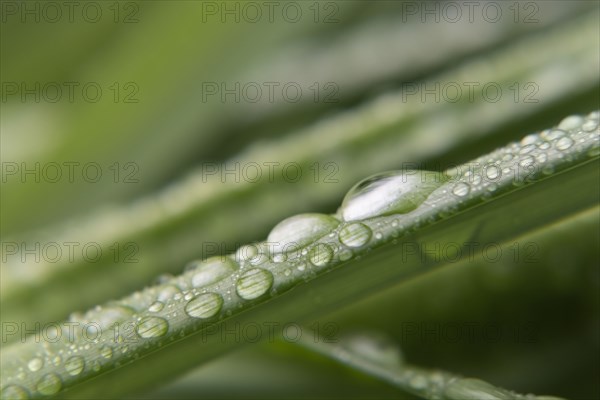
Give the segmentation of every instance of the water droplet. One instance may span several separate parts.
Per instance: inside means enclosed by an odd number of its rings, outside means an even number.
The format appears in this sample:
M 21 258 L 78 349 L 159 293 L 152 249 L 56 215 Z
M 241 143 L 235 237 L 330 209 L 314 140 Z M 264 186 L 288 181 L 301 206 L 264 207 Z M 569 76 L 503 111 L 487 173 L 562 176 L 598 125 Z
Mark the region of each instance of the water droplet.
M 205 260 L 193 262 L 195 266 L 193 270 L 194 272 L 192 279 L 192 285 L 195 287 L 201 287 L 211 285 L 219 281 L 232 274 L 237 269 L 237 265 L 230 258 L 221 256 L 216 256 Z
M 331 261 L 333 257 L 333 252 L 332 248 L 328 245 L 323 243 L 319 243 L 310 250 L 309 257 L 310 262 L 314 265 L 318 267 L 323 267 L 327 265 Z
M 253 265 L 260 265 L 268 260 L 267 249 L 264 243 L 257 243 L 255 244 L 250 244 L 239 247 L 236 251 L 235 256 L 235 260 L 240 263 L 248 262 Z
M 83 371 L 85 364 L 83 357 L 79 356 L 74 356 L 70 358 L 65 362 L 65 368 L 68 374 L 74 376 L 78 375 Z
M 102 330 L 109 329 L 114 323 L 123 321 L 129 319 L 134 315 L 135 311 L 133 308 L 120 305 L 109 305 L 111 306 L 102 307 L 93 310 L 86 315 L 86 320 L 90 322 L 95 322 Z
M 598 128 L 598 122 L 592 119 L 589 119 L 585 121 L 585 122 L 582 126 L 583 131 L 587 132 L 591 132 Z
M 540 138 L 538 134 L 530 134 L 526 136 L 521 140 L 521 145 L 525 146 L 529 145 L 534 144 L 540 141 Z M 507 161 L 511 159 L 509 157 L 509 159 Z
M 550 148 L 551 146 L 550 142 L 544 141 L 538 145 L 539 149 L 546 150 Z
M 409 382 L 409 384 L 413 389 L 418 390 L 422 390 L 426 388 L 428 384 L 428 383 L 427 379 L 422 376 L 416 375 L 418 376 L 413 377 Z
M 458 182 L 454 187 L 452 191 L 453 194 L 457 196 L 462 197 L 466 196 L 470 191 L 470 186 L 466 183 L 462 182 Z
M 555 140 L 565 135 L 567 133 L 566 132 L 560 129 L 553 129 L 551 130 L 542 132 L 541 135 L 544 139 L 551 141 Z
M 547 155 L 545 153 L 541 153 L 536 156 L 536 160 L 540 163 L 545 163 L 547 160 Z
M 272 229 L 267 240 L 272 246 L 274 253 L 281 253 L 296 250 L 307 245 L 320 237 L 325 235 L 334 229 L 339 225 L 339 221 L 333 217 L 327 215 L 314 213 L 312 214 L 300 214 L 283 220 Z
M 221 309 L 223 305 L 223 298 L 219 294 L 213 293 L 205 293 L 194 298 L 187 303 L 185 307 L 185 311 L 190 317 L 206 319 L 215 316 Z
M 52 360 L 52 362 L 54 366 L 58 366 L 62 363 L 62 359 L 59 355 L 55 356 Z
M 160 312 L 164 307 L 164 303 L 163 303 L 159 301 L 156 301 L 150 305 L 148 309 L 149 312 Z
M 289 276 L 291 275 L 291 271 L 288 267 L 288 269 L 285 269 L 284 274 L 285 276 Z
M 383 238 L 383 234 L 381 232 L 377 232 L 375 235 L 375 239 L 377 240 L 381 240 Z
M 157 296 L 157 301 L 163 302 L 163 303 L 174 297 L 175 295 L 180 293 L 180 289 L 173 285 L 168 285 L 162 288 L 161 288 Z
M 531 156 L 526 156 L 528 157 L 524 157 L 519 163 L 520 166 L 523 167 L 528 167 L 534 164 L 535 163 L 535 159 Z
M 530 144 L 530 145 L 523 146 L 519 152 L 521 154 L 526 154 L 531 152 L 536 149 L 536 146 L 534 144 Z
M 113 354 L 113 352 L 112 348 L 106 345 L 104 345 L 100 350 L 100 355 L 106 359 L 108 359 L 112 358 Z
M 165 273 L 166 274 L 162 274 L 156 277 L 153 282 L 154 285 L 160 285 L 168 283 L 172 278 L 173 280 L 173 275 Z
M 11 385 L 4 386 L 0 394 L 0 398 L 8 400 L 24 400 L 29 399 L 29 395 L 27 391 L 23 388 L 17 385 Z
M 364 245 L 368 242 L 371 237 L 372 233 L 369 227 L 361 223 L 352 223 L 342 228 L 342 229 L 339 233 L 339 238 L 341 242 L 345 245 L 349 247 L 360 247 Z
M 278 253 L 273 256 L 273 262 L 278 263 L 282 263 L 286 261 L 287 260 L 287 256 L 286 255 L 282 253 Z
M 574 142 L 571 138 L 567 137 L 561 137 L 556 143 L 556 148 L 559 150 L 563 151 L 569 149 L 574 143 Z
M 60 378 L 57 374 L 53 373 L 49 373 L 40 378 L 41 379 L 37 382 L 36 389 L 40 394 L 48 396 L 55 394 L 61 389 L 62 385 Z
M 273 285 L 273 276 L 269 271 L 258 268 L 247 270 L 238 280 L 236 286 L 237 295 L 246 300 L 256 299 L 266 293 Z
M 379 333 L 372 333 L 357 333 L 346 336 L 342 339 L 341 344 L 355 355 L 372 362 L 390 367 L 398 367 L 402 365 L 403 361 L 403 357 L 399 347 L 395 345 L 391 339 Z
M 431 193 L 450 178 L 446 175 L 438 172 L 409 170 L 393 171 L 377 174 L 358 183 L 347 193 L 338 212 L 345 221 L 354 221 L 379 216 L 406 213 L 415 209 L 426 200 Z
M 32 359 L 27 364 L 30 371 L 35 372 L 41 369 L 43 365 L 43 361 L 41 358 L 37 357 Z
M 165 319 L 157 317 L 147 317 L 142 319 L 136 327 L 136 333 L 142 338 L 151 338 L 164 336 L 168 330 L 168 323 Z
M 493 386 L 481 380 L 469 378 L 463 378 L 450 382 L 444 392 L 445 396 L 454 400 L 462 400 L 475 399 L 479 400 L 483 399 L 488 400 L 507 400 L 515 397 L 510 392 Z
M 565 118 L 559 123 L 558 128 L 565 130 L 571 130 L 579 127 L 583 124 L 584 120 L 584 118 L 578 115 L 572 115 L 574 116 L 569 116 Z
M 297 269 L 300 271 L 304 271 L 306 269 L 306 265 L 305 263 L 301 263 L 297 265 Z

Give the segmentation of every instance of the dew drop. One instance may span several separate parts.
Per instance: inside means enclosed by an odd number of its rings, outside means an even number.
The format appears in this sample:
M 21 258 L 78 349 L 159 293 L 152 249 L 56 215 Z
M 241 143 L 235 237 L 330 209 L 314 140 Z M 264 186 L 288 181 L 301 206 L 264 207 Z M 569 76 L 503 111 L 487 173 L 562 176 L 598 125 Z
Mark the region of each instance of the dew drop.
M 239 247 L 236 251 L 235 256 L 235 260 L 240 263 L 248 262 L 253 265 L 259 265 L 267 261 L 268 261 L 267 248 L 264 243 L 258 243 L 254 244 L 250 244 Z
M 403 357 L 399 348 L 387 337 L 378 333 L 358 333 L 347 336 L 342 339 L 341 344 L 355 355 L 372 362 L 390 367 L 398 367 L 402 365 L 403 361 Z
M 153 282 L 154 285 L 161 285 L 166 283 L 173 279 L 173 275 L 166 273 L 164 274 L 162 274 L 156 277 Z
M 328 245 L 323 243 L 319 243 L 310 250 L 309 255 L 309 259 L 312 264 L 318 267 L 323 267 L 327 265 L 331 261 L 333 257 L 333 252 L 332 248 Z
M 411 170 L 393 171 L 378 174 L 370 177 L 360 182 L 350 189 L 346 195 L 338 212 L 342 217 L 344 221 L 355 221 L 373 217 L 394 214 L 403 214 L 415 209 L 426 200 L 431 193 L 450 178 L 444 174 L 438 172 Z
M 339 233 L 339 240 L 346 246 L 355 248 L 360 247 L 364 245 L 368 242 L 371 237 L 372 233 L 369 227 L 361 223 L 352 223 L 342 228 L 342 229 Z
M 300 214 L 283 220 L 272 229 L 267 240 L 272 246 L 274 253 L 280 253 L 296 249 L 296 250 L 307 245 L 320 237 L 325 235 L 334 229 L 339 225 L 339 221 L 333 217 L 327 215 L 314 213 L 310 214 Z
M 551 146 L 550 142 L 544 141 L 538 145 L 539 149 L 546 150 L 550 148 Z
M 460 182 L 456 184 L 452 190 L 452 193 L 457 196 L 462 197 L 466 196 L 470 191 L 470 187 L 467 183 L 463 182 Z
M 164 303 L 163 303 L 159 301 L 156 301 L 150 305 L 148 309 L 149 312 L 160 312 L 164 307 Z
M 221 256 L 216 256 L 205 260 L 194 262 L 195 268 L 193 269 L 194 273 L 192 277 L 192 285 L 195 287 L 201 287 L 211 285 L 221 280 L 235 272 L 237 265 L 230 258 Z
M 168 323 L 165 319 L 157 317 L 147 317 L 142 319 L 136 327 L 136 333 L 142 338 L 152 338 L 164 336 L 168 330 Z
M 29 399 L 29 394 L 25 389 L 20 386 L 11 384 L 4 387 L 0 393 L 0 398 L 10 400 L 24 400 Z
M 30 371 L 35 372 L 41 369 L 43 365 L 43 360 L 40 358 L 37 357 L 32 359 L 27 364 Z
M 525 146 L 529 145 L 534 144 L 540 141 L 540 138 L 538 134 L 530 134 L 526 136 L 521 140 L 521 145 Z
M 409 382 L 409 384 L 413 389 L 418 390 L 423 390 L 426 388 L 428 384 L 427 379 L 422 376 L 414 376 Z
M 113 352 L 112 348 L 106 345 L 105 345 L 100 349 L 100 353 L 103 358 L 108 359 L 112 358 L 113 354 Z
M 68 374 L 74 376 L 78 375 L 83 371 L 85 364 L 83 357 L 79 356 L 74 356 L 70 358 L 65 362 L 65 368 Z
M 583 124 L 584 120 L 584 118 L 578 115 L 572 115 L 574 116 L 569 116 L 565 118 L 559 123 L 558 128 L 565 130 L 571 130 L 579 127 Z
M 303 271 L 306 269 L 306 265 L 305 263 L 301 263 L 297 265 L 297 269 L 302 272 Z
M 180 293 L 180 289 L 173 285 L 167 285 L 160 289 L 160 290 L 157 296 L 157 301 L 161 302 L 165 302 L 174 297 L 175 295 Z
M 593 120 L 594 119 L 588 119 L 582 126 L 583 131 L 587 132 L 591 132 L 595 130 L 598 126 L 598 122 Z
M 467 378 L 463 378 L 450 382 L 444 392 L 445 396 L 450 399 L 457 400 L 507 400 L 515 397 L 510 392 L 493 386 L 486 382 L 477 379 Z
M 39 378 L 41 379 L 37 382 L 36 389 L 40 394 L 48 396 L 55 394 L 61 389 L 62 385 L 60 378 L 57 374 L 53 373 L 49 373 Z
M 270 271 L 258 268 L 247 270 L 238 280 L 236 286 L 236 291 L 239 296 L 246 300 L 256 299 L 266 293 L 273 285 L 273 276 Z
M 551 130 L 542 132 L 541 135 L 544 139 L 551 141 L 552 141 L 564 136 L 566 132 L 560 129 L 553 129 Z
M 526 156 L 528 157 L 524 157 L 519 163 L 520 166 L 523 167 L 528 167 L 534 164 L 535 163 L 535 159 L 531 156 Z
M 119 305 L 109 305 L 111 306 L 101 307 L 94 310 L 86 315 L 86 320 L 93 322 L 99 325 L 100 329 L 107 329 L 117 322 L 120 322 L 130 318 L 134 315 L 135 311 L 130 307 Z
M 526 154 L 531 152 L 536 149 L 536 146 L 534 144 L 530 144 L 520 148 L 522 149 L 518 152 L 521 154 Z
M 291 275 L 291 271 L 288 267 L 288 269 L 285 269 L 284 274 L 285 276 L 289 276 Z
M 185 307 L 185 311 L 190 317 L 206 319 L 215 316 L 221 309 L 223 305 L 223 298 L 219 294 L 213 293 L 204 293 L 190 300 Z
M 564 136 L 566 137 L 561 137 L 556 143 L 556 148 L 559 150 L 563 151 L 569 149 L 574 143 L 574 142 L 571 138 Z

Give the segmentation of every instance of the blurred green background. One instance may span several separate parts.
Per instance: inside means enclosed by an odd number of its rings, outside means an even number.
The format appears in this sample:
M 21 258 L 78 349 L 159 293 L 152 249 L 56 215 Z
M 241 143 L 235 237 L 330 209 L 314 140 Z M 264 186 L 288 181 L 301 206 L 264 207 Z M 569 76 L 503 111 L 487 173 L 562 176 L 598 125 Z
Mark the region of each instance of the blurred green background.
M 552 126 L 569 113 L 586 113 L 599 108 L 600 26 L 597 1 L 418 2 L 374 1 L 239 2 L 235 1 L 109 1 L 76 3 L 1 1 L 1 150 L 2 166 L 0 228 L 2 239 L 1 321 L 50 322 L 149 285 L 161 273 L 178 273 L 189 260 L 234 251 L 240 244 L 265 238 L 274 223 L 298 212 L 334 212 L 346 191 L 358 180 L 377 171 L 413 166 L 439 170 L 468 160 L 533 131 Z M 345 331 L 365 328 L 387 332 L 401 346 L 409 361 L 484 379 L 521 392 L 545 393 L 573 398 L 598 398 L 599 392 L 598 214 L 540 232 L 527 239 L 540 245 L 535 263 L 504 262 L 490 266 L 481 260 L 427 274 L 321 318 Z M 287 397 L 398 398 L 397 390 L 286 344 L 263 344 L 232 354 L 146 396 L 150 398 L 193 398 L 201 391 L 215 398 Z M 403 331 L 406 323 L 493 323 L 504 329 L 531 329 L 531 341 L 507 337 L 491 342 L 476 336 L 457 341 L 421 341 Z M 26 249 L 42 249 L 55 241 L 64 253 L 56 260 L 28 255 Z M 251 182 L 239 172 L 222 176 L 237 165 L 242 169 L 253 162 L 261 166 L 262 178 Z M 287 178 L 282 168 L 287 162 L 300 166 L 303 175 L 297 180 Z M 88 260 L 80 249 L 90 242 L 102 248 L 102 255 Z M 500 87 L 500 99 L 491 99 L 480 87 Z M 78 243 L 71 258 L 66 243 Z M 478 87 L 469 97 L 468 84 Z M 271 179 L 268 164 L 276 165 Z

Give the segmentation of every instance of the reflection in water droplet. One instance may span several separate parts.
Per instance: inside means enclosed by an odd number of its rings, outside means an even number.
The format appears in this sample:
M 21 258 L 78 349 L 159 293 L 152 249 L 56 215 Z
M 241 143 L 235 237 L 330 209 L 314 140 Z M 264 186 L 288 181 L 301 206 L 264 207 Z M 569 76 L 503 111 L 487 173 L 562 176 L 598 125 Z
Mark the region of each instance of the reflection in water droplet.
M 334 229 L 339 225 L 339 221 L 333 217 L 327 215 L 313 213 L 315 214 L 300 214 L 283 220 L 272 229 L 267 240 L 275 253 L 295 251 L 305 246 L 328 233 Z
M 168 330 L 168 323 L 165 319 L 157 317 L 147 317 L 142 319 L 136 327 L 136 333 L 142 338 L 152 338 L 164 336 Z
M 110 359 L 112 357 L 113 353 L 113 352 L 112 348 L 106 345 L 104 345 L 100 350 L 100 355 L 106 359 Z
M 360 247 L 364 245 L 368 242 L 371 237 L 372 233 L 369 227 L 361 223 L 351 223 L 342 228 L 339 234 L 339 240 L 345 245 L 349 247 Z
M 23 388 L 17 385 L 12 385 L 12 384 L 4 387 L 0 393 L 0 398 L 10 400 L 24 400 L 29 399 L 29 395 L 27 391 Z
M 470 191 L 470 187 L 467 183 L 463 182 L 458 182 L 454 187 L 452 191 L 453 194 L 457 196 L 462 197 L 466 196 Z
M 148 309 L 149 312 L 160 312 L 164 307 L 164 303 L 163 303 L 159 301 L 156 301 L 150 305 Z
M 74 376 L 78 375 L 83 371 L 85 363 L 83 357 L 79 356 L 74 356 L 70 358 L 65 362 L 65 368 L 68 374 Z
M 193 269 L 194 273 L 192 277 L 192 285 L 195 287 L 201 287 L 211 285 L 219 281 L 232 274 L 238 267 L 233 260 L 227 257 L 220 256 L 216 256 L 205 260 L 194 262 L 195 268 Z
M 30 371 L 35 372 L 41 369 L 43 365 L 43 361 L 41 358 L 37 357 L 32 359 L 27 364 Z
M 236 284 L 236 291 L 239 296 L 245 300 L 249 300 L 257 298 L 268 292 L 268 290 L 273 286 L 273 275 L 269 271 L 259 268 L 255 268 L 247 271 L 241 275 Z
M 559 150 L 563 151 L 569 149 L 574 143 L 574 142 L 571 138 L 567 137 L 561 137 L 556 143 L 556 148 Z
M 309 255 L 309 259 L 312 264 L 318 267 L 323 267 L 327 265 L 331 261 L 333 257 L 333 252 L 332 248 L 328 245 L 323 243 L 319 243 L 310 250 Z
M 426 200 L 431 193 L 449 179 L 446 175 L 438 172 L 410 170 L 392 171 L 375 175 L 364 180 L 355 185 L 346 195 L 338 212 L 342 217 L 344 221 L 354 221 L 379 216 L 406 213 L 415 209 Z
M 194 298 L 187 303 L 185 307 L 185 311 L 190 317 L 203 319 L 213 317 L 221 310 L 223 303 L 223 298 L 219 294 L 213 293 L 205 293 Z
M 60 390 L 62 386 L 62 382 L 60 378 L 57 374 L 53 373 L 49 373 L 39 378 L 41 379 L 37 382 L 36 389 L 40 394 L 48 396 L 55 394 Z

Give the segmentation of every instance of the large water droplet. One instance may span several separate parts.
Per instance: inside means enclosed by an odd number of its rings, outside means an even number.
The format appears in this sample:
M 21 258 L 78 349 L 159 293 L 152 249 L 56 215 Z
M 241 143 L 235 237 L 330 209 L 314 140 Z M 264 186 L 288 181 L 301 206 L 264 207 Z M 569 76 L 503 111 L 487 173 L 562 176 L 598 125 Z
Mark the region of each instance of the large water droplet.
M 24 400 L 29 399 L 29 395 L 27 391 L 23 388 L 17 385 L 12 385 L 12 384 L 4 387 L 0 393 L 0 398 L 8 400 Z
M 195 287 L 201 287 L 213 284 L 223 279 L 233 273 L 238 268 L 234 261 L 227 257 L 219 256 L 215 256 L 203 261 L 195 262 L 196 266 L 194 269 L 194 273 L 192 277 L 192 285 Z
M 245 272 L 238 280 L 236 286 L 237 295 L 246 300 L 250 300 L 255 299 L 267 293 L 273 284 L 273 275 L 269 271 L 259 268 L 255 268 Z
M 328 215 L 312 213 L 313 214 L 300 214 L 283 220 L 272 229 L 267 240 L 273 249 L 274 253 L 279 253 L 297 250 L 307 245 L 322 236 L 333 230 L 339 225 L 339 221 L 333 217 Z
M 190 300 L 185 307 L 185 311 L 190 317 L 197 318 L 209 318 L 214 316 L 221 310 L 223 303 L 223 298 L 219 294 L 213 293 L 204 293 Z
M 361 223 L 352 223 L 342 228 L 339 234 L 339 238 L 341 242 L 345 245 L 349 247 L 360 247 L 364 245 L 368 242 L 371 237 L 372 233 L 369 227 Z
M 331 261 L 333 257 L 333 252 L 332 248 L 328 245 L 323 243 L 319 243 L 310 250 L 309 255 L 309 259 L 312 264 L 318 267 L 323 267 L 327 265 Z
M 83 371 L 85 364 L 83 357 L 79 356 L 74 356 L 70 358 L 65 362 L 65 368 L 68 374 L 74 376 L 78 375 Z
M 36 389 L 40 394 L 48 396 L 55 394 L 60 390 L 62 386 L 62 382 L 60 378 L 57 374 L 53 373 L 49 373 L 39 378 L 41 379 L 37 382 Z
M 556 148 L 559 150 L 563 151 L 569 149 L 574 143 L 574 141 L 569 137 L 564 136 L 566 137 L 561 137 L 556 143 Z
M 574 129 L 580 127 L 584 122 L 584 118 L 581 116 L 577 115 L 573 115 L 565 118 L 559 123 L 558 128 L 565 130 L 569 130 Z
M 35 372 L 41 369 L 43 365 L 43 361 L 41 358 L 37 357 L 32 359 L 27 364 L 30 371 Z
M 152 338 L 164 336 L 168 330 L 168 323 L 165 319 L 157 317 L 147 317 L 142 319 L 136 327 L 136 331 L 138 335 L 142 338 Z
M 345 221 L 354 221 L 377 216 L 406 213 L 415 209 L 426 200 L 431 193 L 450 178 L 444 174 L 438 172 L 409 170 L 393 171 L 377 174 L 358 183 L 347 193 L 338 212 Z
M 450 382 L 444 392 L 445 396 L 450 399 L 459 400 L 510 400 L 514 398 L 514 395 L 510 392 L 493 386 L 486 382 L 477 379 L 469 378 L 463 378 Z
M 156 301 L 150 305 L 148 309 L 149 312 L 160 312 L 164 307 L 164 303 L 163 303 L 159 301 Z

